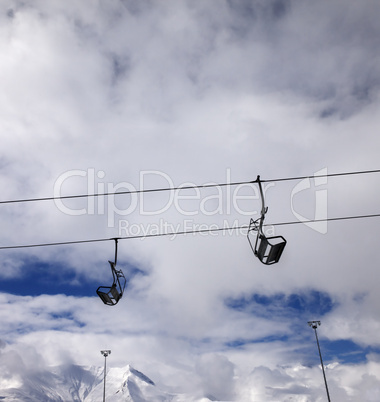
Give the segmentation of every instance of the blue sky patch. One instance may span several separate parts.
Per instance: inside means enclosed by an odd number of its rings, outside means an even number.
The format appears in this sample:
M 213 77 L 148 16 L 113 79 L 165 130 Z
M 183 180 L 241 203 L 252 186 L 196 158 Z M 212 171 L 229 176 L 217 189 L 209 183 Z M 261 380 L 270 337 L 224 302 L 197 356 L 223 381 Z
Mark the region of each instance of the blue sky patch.
M 335 305 L 331 297 L 327 293 L 314 290 L 308 292 L 294 293 L 287 295 L 283 293 L 279 293 L 272 295 L 254 294 L 249 296 L 238 298 L 230 298 L 225 301 L 226 306 L 233 309 L 261 316 L 272 315 L 282 315 L 290 316 L 294 315 L 303 316 L 308 316 L 307 320 L 313 319 L 313 317 L 320 317 L 329 312 L 333 309 Z
M 87 297 L 96 296 L 96 289 L 100 286 L 110 286 L 112 283 L 112 274 L 108 262 L 105 263 L 105 267 L 108 271 L 104 274 L 104 279 L 93 279 L 89 276 L 80 275 L 68 266 L 57 263 L 52 264 L 34 259 L 27 259 L 24 263 L 21 276 L 0 280 L 0 292 L 8 293 L 21 296 L 36 296 L 44 294 L 50 295 L 63 294 L 70 296 L 76 296 Z M 133 267 L 124 267 L 122 268 L 127 280 L 126 289 L 130 280 L 136 275 L 146 275 L 143 271 Z
M 368 347 L 363 347 L 350 340 L 336 340 L 334 341 L 324 340 L 320 341 L 320 345 L 323 357 L 326 362 L 337 361 L 343 364 L 355 364 L 362 363 L 367 361 L 367 355 L 371 353 L 380 354 L 380 348 Z
M 317 330 L 321 353 L 324 365 L 335 362 L 342 364 L 358 364 L 367 362 L 369 354 L 380 354 L 380 348 L 377 348 L 369 346 L 364 347 L 348 339 L 333 340 L 323 339 L 321 332 Z M 291 352 L 303 357 L 301 359 L 304 365 L 309 367 L 320 364 L 320 359 L 314 331 L 308 327 L 302 331 L 303 338 L 300 341 L 300 347 Z
M 0 280 L 0 291 L 17 295 L 26 296 L 35 296 L 43 294 L 51 295 L 62 294 L 77 296 L 92 296 L 96 295 L 96 289 L 99 283 L 85 277 L 78 277 L 77 273 L 68 267 L 57 263 L 51 264 L 44 262 L 30 259 L 24 262 L 21 276 L 7 279 Z
M 279 342 L 287 342 L 290 338 L 286 335 L 270 335 L 272 336 L 267 336 L 262 338 L 256 339 L 245 339 L 241 338 L 235 339 L 231 341 L 226 342 L 225 345 L 226 346 L 230 348 L 239 348 L 244 346 L 248 344 L 258 343 Z

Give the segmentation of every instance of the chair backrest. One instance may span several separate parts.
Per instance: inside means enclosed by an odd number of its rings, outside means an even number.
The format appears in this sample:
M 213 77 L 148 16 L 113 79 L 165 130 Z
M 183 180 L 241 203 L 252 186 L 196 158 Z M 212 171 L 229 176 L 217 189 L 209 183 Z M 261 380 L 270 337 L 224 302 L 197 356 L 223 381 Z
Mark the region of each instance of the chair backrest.
M 119 293 L 119 292 L 116 287 L 116 285 L 113 285 L 110 290 L 110 293 L 111 291 L 113 297 L 116 301 L 117 302 L 119 301 L 122 296 L 122 293 Z

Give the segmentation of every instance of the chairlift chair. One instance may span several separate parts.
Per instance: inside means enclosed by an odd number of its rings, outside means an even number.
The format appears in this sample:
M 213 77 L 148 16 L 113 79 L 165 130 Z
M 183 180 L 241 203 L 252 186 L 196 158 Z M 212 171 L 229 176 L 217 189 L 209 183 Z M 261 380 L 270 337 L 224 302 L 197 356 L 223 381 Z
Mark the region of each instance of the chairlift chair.
M 278 262 L 281 256 L 287 242 L 283 236 L 276 236 L 266 237 L 264 233 L 260 231 L 256 221 L 251 219 L 248 231 L 248 239 L 252 250 L 262 263 L 266 265 L 270 265 Z M 256 239 L 253 244 L 250 237 L 252 232 L 257 231 Z
M 276 236 L 266 237 L 263 231 L 263 224 L 265 217 L 265 215 L 268 209 L 265 205 L 264 201 L 264 197 L 260 180 L 260 176 L 257 176 L 257 181 L 259 185 L 262 203 L 261 217 L 256 220 L 251 219 L 248 230 L 247 237 L 250 244 L 252 250 L 262 263 L 266 265 L 270 265 L 278 262 L 281 256 L 287 242 L 284 237 L 280 236 Z M 254 243 L 251 240 L 251 236 L 252 232 L 257 232 L 256 239 Z
M 104 304 L 112 306 L 117 304 L 122 297 L 125 287 L 126 283 L 126 279 L 122 271 L 116 269 L 117 257 L 117 248 L 118 240 L 114 238 L 115 242 L 115 262 L 108 261 L 110 265 L 113 278 L 113 282 L 111 286 L 99 286 L 96 292 L 102 300 Z

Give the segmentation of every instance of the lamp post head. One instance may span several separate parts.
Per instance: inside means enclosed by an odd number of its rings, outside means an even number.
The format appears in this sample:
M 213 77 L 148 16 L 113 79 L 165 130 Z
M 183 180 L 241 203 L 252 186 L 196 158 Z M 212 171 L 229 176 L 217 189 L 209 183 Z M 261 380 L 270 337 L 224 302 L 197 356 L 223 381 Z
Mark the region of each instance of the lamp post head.
M 308 325 L 314 329 L 316 329 L 320 324 L 321 326 L 321 322 L 319 321 L 310 321 L 309 320 Z
M 111 350 L 103 350 L 99 352 L 104 356 L 105 357 L 106 357 L 111 354 Z

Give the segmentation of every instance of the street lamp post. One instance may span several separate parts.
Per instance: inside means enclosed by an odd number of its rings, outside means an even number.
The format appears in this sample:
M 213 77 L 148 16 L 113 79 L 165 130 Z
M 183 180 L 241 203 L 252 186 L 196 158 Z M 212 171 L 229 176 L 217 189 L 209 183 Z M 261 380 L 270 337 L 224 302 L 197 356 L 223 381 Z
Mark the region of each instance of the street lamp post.
M 111 354 L 111 350 L 102 350 L 101 353 L 105 358 L 104 367 L 104 381 L 103 398 L 103 402 L 105 402 L 105 398 L 106 384 L 106 360 L 107 356 Z
M 317 333 L 317 327 L 322 324 L 321 323 L 320 321 L 310 321 L 309 320 L 308 325 L 314 329 L 319 353 L 322 370 L 325 384 L 327 394 L 328 402 L 331 402 L 329 392 L 326 378 L 323 361 L 318 338 Z

